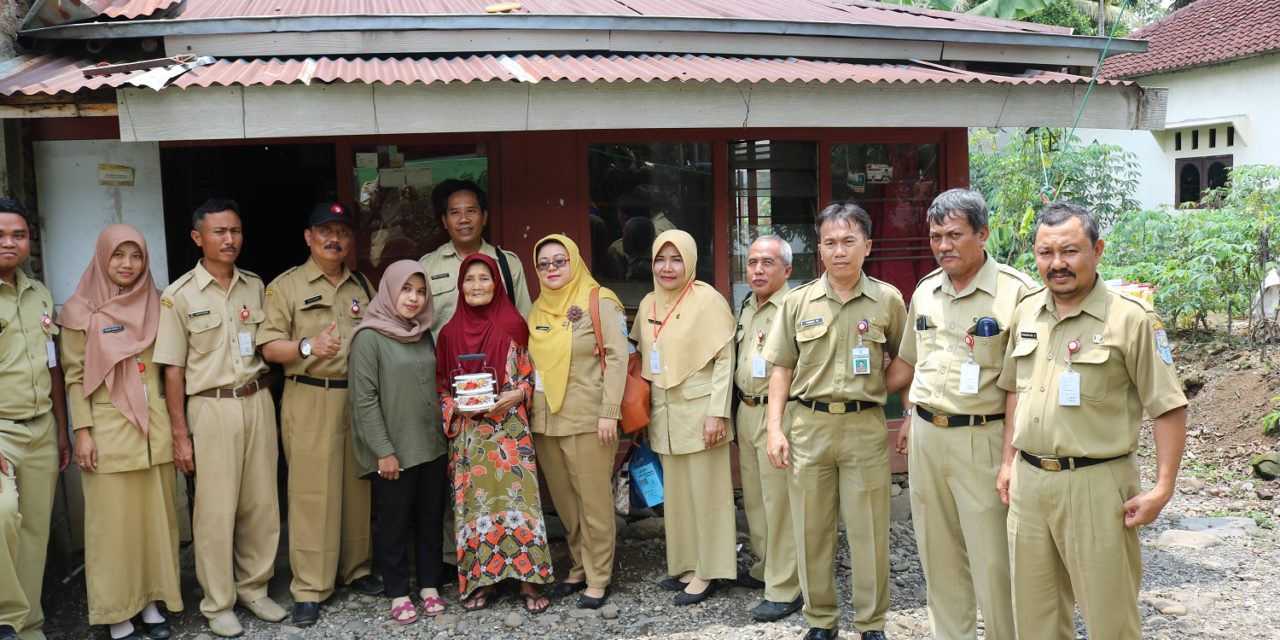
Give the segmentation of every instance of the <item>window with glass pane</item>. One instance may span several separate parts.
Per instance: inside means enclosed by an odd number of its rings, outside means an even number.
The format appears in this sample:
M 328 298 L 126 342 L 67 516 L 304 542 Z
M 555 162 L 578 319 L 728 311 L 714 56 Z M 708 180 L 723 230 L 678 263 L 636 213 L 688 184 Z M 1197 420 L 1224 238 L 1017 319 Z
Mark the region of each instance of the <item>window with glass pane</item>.
M 813 224 L 817 209 L 818 188 L 817 175 L 817 144 L 810 141 L 743 140 L 729 142 L 729 163 L 732 217 L 730 278 L 732 299 L 735 306 L 751 291 L 746 274 L 746 262 L 751 243 L 760 235 L 777 235 L 788 241 L 793 250 L 791 287 L 813 279 L 818 270 Z
M 588 145 L 589 188 L 591 197 L 590 242 L 578 242 L 583 249 L 590 252 L 593 276 L 603 285 L 615 291 L 628 308 L 636 307 L 645 294 L 652 291 L 651 252 L 654 239 L 660 232 L 677 228 L 692 234 L 698 249 L 696 278 L 713 284 L 714 260 L 711 250 L 713 231 L 711 149 L 708 143 L 660 143 L 617 143 Z
M 441 181 L 452 178 L 471 180 L 487 190 L 488 162 L 484 145 L 388 145 L 353 146 L 353 168 L 356 203 L 358 209 L 356 255 L 358 267 L 374 282 L 378 282 L 387 265 L 401 259 L 418 259 L 448 240 L 439 212 L 433 210 L 430 191 Z
M 871 144 L 836 144 L 831 146 L 831 168 L 832 198 L 836 200 L 852 199 L 868 212 L 872 220 L 873 249 L 864 266 L 864 272 L 892 284 L 909 297 L 919 279 L 937 267 L 928 244 L 927 208 L 939 192 L 938 144 L 897 144 L 875 143 Z

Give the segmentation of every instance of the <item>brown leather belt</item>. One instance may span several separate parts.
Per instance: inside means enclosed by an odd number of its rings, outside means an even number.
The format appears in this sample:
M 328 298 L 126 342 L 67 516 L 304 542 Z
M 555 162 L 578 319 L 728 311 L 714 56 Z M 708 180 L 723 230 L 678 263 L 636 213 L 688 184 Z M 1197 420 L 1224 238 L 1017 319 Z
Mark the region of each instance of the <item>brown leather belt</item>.
M 796 402 L 802 406 L 818 411 L 836 415 L 855 412 L 859 412 L 879 406 L 878 403 L 866 401 L 853 401 L 841 403 L 832 403 L 813 401 L 797 398 Z
M 302 375 L 292 375 L 287 378 L 298 383 L 328 389 L 344 389 L 348 388 L 348 381 L 345 379 L 337 379 L 319 378 Z
M 1119 459 L 1129 457 L 1126 455 L 1104 458 L 1072 457 L 1038 456 L 1024 452 L 1020 452 L 1022 458 L 1031 465 L 1048 471 L 1074 470 Z
M 993 421 L 1003 419 L 1006 414 L 976 415 L 938 415 L 917 404 L 915 409 L 922 419 L 936 426 L 943 427 L 981 426 Z
M 268 373 L 256 380 L 242 386 L 234 388 L 218 388 L 210 389 L 192 394 L 194 396 L 217 399 L 242 399 L 251 396 L 259 391 L 268 387 L 274 380 L 272 374 Z
M 749 395 L 735 389 L 735 397 L 745 405 L 751 407 L 762 406 L 768 404 L 768 395 L 758 396 Z

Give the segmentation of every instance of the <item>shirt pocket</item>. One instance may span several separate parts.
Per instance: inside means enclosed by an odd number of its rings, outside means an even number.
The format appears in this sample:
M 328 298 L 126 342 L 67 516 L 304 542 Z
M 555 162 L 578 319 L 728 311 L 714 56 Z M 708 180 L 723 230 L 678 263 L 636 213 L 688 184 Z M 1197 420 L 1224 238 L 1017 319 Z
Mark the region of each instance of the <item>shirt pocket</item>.
M 1111 350 L 1100 344 L 1094 348 L 1076 354 L 1071 358 L 1072 368 L 1079 374 L 1081 396 L 1084 400 L 1099 401 L 1105 399 L 1109 385 L 1107 364 Z
M 882 368 L 885 346 L 887 339 L 886 335 L 883 330 L 873 325 L 869 327 L 867 332 L 862 335 L 863 341 L 863 345 L 869 349 L 872 367 L 873 372 L 878 368 Z
M 823 338 L 829 331 L 829 326 L 825 323 L 799 328 L 796 333 L 796 340 L 800 355 L 799 360 L 802 362 L 809 361 L 825 348 Z
M 206 354 L 212 352 L 220 346 L 221 342 L 222 331 L 219 330 L 222 324 L 222 316 L 216 312 L 210 311 L 208 314 L 192 318 L 188 321 L 188 328 L 190 335 L 189 341 L 191 349 L 200 354 Z
M 972 350 L 975 362 L 982 368 L 998 370 L 1001 368 L 1007 346 L 1008 333 L 1003 328 L 994 336 L 986 337 L 976 336 L 976 324 L 968 330 L 968 335 L 972 336 L 974 342 Z
M 266 316 L 265 311 L 261 309 L 250 310 L 248 317 L 242 320 L 241 323 L 243 330 L 249 332 L 252 339 L 256 341 L 256 334 Z
M 682 397 L 686 400 L 692 400 L 709 396 L 712 392 L 713 385 L 708 381 L 700 383 L 684 385 L 681 391 Z
M 1016 385 L 1017 391 L 1025 391 L 1031 388 L 1035 364 L 1034 354 L 1039 344 L 1034 340 L 1022 340 L 1015 344 L 1014 349 L 1011 355 L 1016 374 Z
M 451 277 L 444 277 L 437 279 L 434 278 L 430 280 L 429 285 L 432 297 L 444 295 L 455 290 L 456 286 L 455 278 Z

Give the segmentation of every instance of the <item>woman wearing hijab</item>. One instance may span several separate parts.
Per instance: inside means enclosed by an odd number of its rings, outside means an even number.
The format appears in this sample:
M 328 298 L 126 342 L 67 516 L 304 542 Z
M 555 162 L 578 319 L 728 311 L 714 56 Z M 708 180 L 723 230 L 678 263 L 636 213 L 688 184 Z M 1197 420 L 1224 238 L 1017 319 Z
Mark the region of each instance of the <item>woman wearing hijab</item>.
M 551 604 L 535 585 L 553 583 L 552 567 L 539 493 L 533 443 L 529 429 L 529 402 L 533 389 L 533 368 L 528 352 L 528 330 L 525 322 L 507 296 L 494 259 L 477 252 L 464 259 L 460 267 L 457 311 L 441 331 L 437 344 L 437 377 L 446 435 L 451 439 L 456 539 L 460 595 L 468 612 L 487 608 L 499 597 L 495 585 L 507 579 L 518 581 L 527 612 L 542 613 Z M 452 386 L 456 375 L 487 372 L 495 374 L 496 405 L 477 412 L 460 407 Z
M 711 286 L 695 280 L 697 253 L 694 238 L 682 230 L 668 230 L 657 236 L 652 246 L 654 290 L 641 301 L 631 333 L 640 350 L 642 376 L 651 382 L 651 421 L 646 431 L 653 451 L 659 454 L 663 468 L 668 577 L 659 584 L 678 593 L 673 597 L 676 605 L 696 604 L 714 593 L 714 580 L 736 578 L 735 519 L 728 443 L 733 439 L 729 427 L 735 320 L 724 298 Z
M 628 345 L 625 333 L 625 315 L 616 294 L 600 287 L 584 265 L 576 243 L 562 235 L 548 235 L 535 245 L 535 266 L 542 289 L 529 314 L 529 351 L 537 370 L 533 404 L 532 431 L 539 462 L 566 532 L 573 565 L 566 579 L 549 590 L 551 597 L 563 598 L 582 590 L 577 607 L 595 609 L 603 605 L 611 579 L 615 546 L 615 525 L 610 477 L 617 447 L 620 405 L 625 385 Z M 591 291 L 597 290 L 600 326 L 594 326 L 590 311 Z M 597 353 L 597 334 L 604 345 L 604 353 Z
M 401 260 L 388 266 L 359 326 L 353 332 L 349 364 L 355 454 L 359 476 L 372 478 L 377 514 L 374 550 L 381 568 L 387 595 L 391 597 L 390 617 L 400 624 L 410 624 L 420 617 L 409 592 L 409 564 L 406 543 L 411 528 L 414 536 L 420 602 L 423 614 L 433 617 L 444 613 L 447 607 L 439 592 L 443 515 L 448 493 L 446 443 L 441 426 L 442 417 L 436 391 L 436 350 L 430 335 L 432 308 L 425 270 L 414 260 Z
M 175 613 L 181 609 L 172 435 L 158 368 L 151 359 L 158 328 L 160 298 L 149 269 L 147 246 L 142 234 L 131 226 L 115 223 L 98 235 L 93 258 L 61 315 L 66 392 L 76 436 L 73 456 L 84 473 L 82 480 L 85 505 L 85 569 L 90 623 L 108 625 L 111 638 L 168 638 L 172 631 L 156 603 Z

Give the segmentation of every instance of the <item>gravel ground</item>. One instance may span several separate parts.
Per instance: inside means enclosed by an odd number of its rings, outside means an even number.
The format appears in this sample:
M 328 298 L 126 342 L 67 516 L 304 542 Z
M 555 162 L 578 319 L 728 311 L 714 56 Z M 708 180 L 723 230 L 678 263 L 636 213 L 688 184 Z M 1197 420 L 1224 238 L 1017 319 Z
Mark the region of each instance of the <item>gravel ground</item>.
M 641 518 L 621 529 L 615 583 L 608 605 L 598 612 L 574 609 L 568 602 L 556 604 L 543 615 L 528 615 L 512 590 L 485 612 L 464 613 L 458 605 L 455 590 L 446 594 L 451 610 L 439 618 L 402 626 L 387 618 L 388 601 L 341 590 L 323 606 L 320 623 L 308 629 L 260 622 L 242 609 L 239 614 L 248 638 L 280 639 L 289 638 L 512 638 L 716 638 L 751 639 L 800 638 L 808 626 L 799 614 L 777 623 L 755 623 L 746 612 L 759 601 L 762 592 L 727 586 L 701 605 L 677 607 L 671 603 L 672 594 L 653 584 L 664 576 L 665 554 L 660 518 Z M 1218 533 L 1186 532 L 1192 525 L 1183 519 L 1226 513 L 1250 513 L 1269 525 L 1268 518 L 1280 519 L 1280 511 L 1270 499 L 1277 485 L 1235 477 L 1206 480 L 1183 476 L 1179 491 L 1158 521 L 1141 533 L 1146 568 L 1141 596 L 1145 638 L 1280 638 L 1280 611 L 1273 605 L 1273 575 L 1280 562 L 1276 530 L 1237 524 Z M 903 520 L 906 494 L 895 497 L 890 542 L 892 592 L 887 631 L 889 638 L 928 638 L 923 581 L 909 521 Z M 46 589 L 49 639 L 107 638 L 104 630 L 86 625 L 83 575 Z M 198 589 L 191 566 L 190 547 L 183 547 L 185 612 L 174 617 L 175 638 L 211 638 L 198 611 Z M 841 542 L 836 576 L 845 608 L 840 627 L 852 631 L 847 549 Z M 290 608 L 287 560 L 283 548 L 270 595 Z M 560 540 L 555 544 L 557 567 L 564 567 L 568 559 Z M 742 551 L 739 565 L 746 567 L 750 558 Z M 739 512 L 740 530 L 746 526 Z M 738 538 L 746 546 L 745 533 Z

